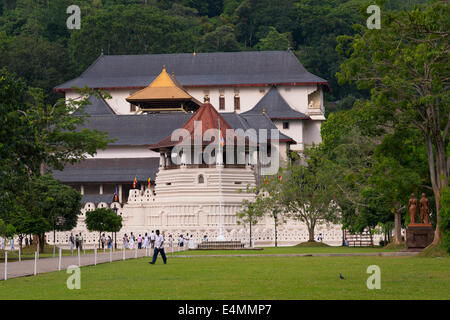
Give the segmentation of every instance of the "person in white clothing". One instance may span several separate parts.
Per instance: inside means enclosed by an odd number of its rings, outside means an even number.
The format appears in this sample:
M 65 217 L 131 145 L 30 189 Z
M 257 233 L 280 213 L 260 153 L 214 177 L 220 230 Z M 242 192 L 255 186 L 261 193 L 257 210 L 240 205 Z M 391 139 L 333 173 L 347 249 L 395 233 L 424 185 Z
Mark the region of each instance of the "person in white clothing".
M 190 241 L 190 237 L 188 233 L 187 233 L 185 237 L 184 238 L 185 242 L 187 247 L 189 248 Z
M 149 243 L 149 238 L 147 233 L 146 231 L 144 238 L 143 248 L 147 248 L 147 247 Z
M 167 259 L 164 250 L 164 233 L 160 234 L 159 230 L 156 230 L 156 238 L 155 243 L 154 254 L 151 262 L 148 263 L 152 264 L 156 264 L 154 263 L 156 262 L 158 253 L 160 253 L 164 263 L 165 264 L 167 263 Z
M 155 243 L 156 237 L 154 232 L 152 229 L 152 233 L 150 235 L 150 240 L 151 248 L 153 249 L 155 247 Z

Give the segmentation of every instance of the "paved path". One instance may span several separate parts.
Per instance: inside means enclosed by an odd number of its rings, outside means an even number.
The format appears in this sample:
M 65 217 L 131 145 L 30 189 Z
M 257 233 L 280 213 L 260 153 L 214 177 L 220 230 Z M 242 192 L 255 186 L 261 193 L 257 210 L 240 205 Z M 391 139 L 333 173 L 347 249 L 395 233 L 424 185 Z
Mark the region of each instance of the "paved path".
M 217 255 L 213 254 L 209 255 L 174 255 L 173 257 L 185 258 L 208 257 L 310 257 L 317 256 L 321 257 L 340 256 L 384 256 L 388 257 L 409 256 L 415 256 L 420 252 L 379 252 L 377 253 L 322 253 L 300 254 L 221 254 Z
M 35 259 L 25 260 L 12 262 L 8 262 L 7 269 L 7 275 L 8 279 L 18 277 L 34 275 Z M 73 256 L 62 256 L 61 263 L 61 270 L 66 270 L 68 266 L 73 265 L 87 266 L 95 264 L 95 259 L 94 254 L 88 254 L 84 255 L 81 251 L 80 257 L 80 261 L 78 261 L 78 256 L 75 251 Z M 36 272 L 37 274 L 55 271 L 58 271 L 59 265 L 59 258 L 43 258 L 37 260 Z M 111 261 L 118 261 L 124 259 L 124 255 L 122 250 L 115 251 L 111 253 L 107 250 L 104 253 L 103 250 L 98 250 L 96 264 L 105 263 L 109 263 Z M 140 250 L 125 250 L 125 259 L 132 259 L 136 257 L 141 258 L 146 256 L 146 252 L 145 248 Z M 4 280 L 5 276 L 5 264 L 3 260 L 0 264 L 0 280 Z M 174 247 L 173 252 L 184 250 L 183 248 Z M 166 254 L 169 256 L 172 251 L 170 248 L 166 248 Z M 154 250 L 148 249 L 147 254 L 152 257 L 153 251 Z

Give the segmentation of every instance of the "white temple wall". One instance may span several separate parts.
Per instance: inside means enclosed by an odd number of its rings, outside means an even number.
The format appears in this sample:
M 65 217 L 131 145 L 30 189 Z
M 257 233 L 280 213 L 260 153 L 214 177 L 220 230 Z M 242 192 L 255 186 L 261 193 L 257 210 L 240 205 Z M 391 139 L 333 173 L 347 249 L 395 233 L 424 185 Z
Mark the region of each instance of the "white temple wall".
M 304 125 L 304 142 L 306 146 L 311 146 L 313 142 L 316 144 L 320 143 L 322 140 L 320 132 L 321 125 L 322 121 L 314 121 L 308 120 L 310 121 L 305 121 Z
M 298 143 L 289 147 L 293 150 L 303 150 L 304 148 L 304 122 L 308 120 L 273 120 L 273 122 L 279 131 L 295 140 Z M 284 130 L 283 125 L 284 121 L 289 123 L 289 128 Z
M 210 102 L 215 108 L 221 112 L 234 112 L 234 98 L 236 94 L 240 97 L 240 110 L 237 110 L 238 113 L 245 112 L 254 107 L 263 96 L 267 93 L 270 88 L 269 86 L 257 86 L 253 87 L 205 87 L 185 88 L 187 92 L 201 102 L 204 102 L 205 95 L 208 95 Z M 313 86 L 278 86 L 278 90 L 281 95 L 293 109 L 306 114 L 313 114 L 319 112 L 323 112 L 323 93 L 321 87 Z M 112 98 L 106 100 L 109 106 L 118 114 L 134 114 L 130 109 L 130 103 L 126 102 L 126 98 L 137 91 L 137 89 L 114 89 L 109 91 Z M 312 110 L 308 105 L 308 95 L 317 90 L 319 90 L 319 102 L 320 106 L 319 110 Z M 219 110 L 219 98 L 222 94 L 225 99 L 225 110 Z M 72 91 L 66 91 L 66 99 L 79 97 L 79 95 Z

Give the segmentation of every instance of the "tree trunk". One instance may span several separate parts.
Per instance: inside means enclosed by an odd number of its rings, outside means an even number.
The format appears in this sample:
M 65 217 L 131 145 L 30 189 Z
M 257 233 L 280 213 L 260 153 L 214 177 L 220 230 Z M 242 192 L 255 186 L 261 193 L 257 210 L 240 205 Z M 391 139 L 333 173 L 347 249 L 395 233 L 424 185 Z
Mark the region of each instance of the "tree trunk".
M 277 247 L 277 219 L 275 216 L 274 221 L 275 219 L 275 226 L 274 224 L 275 228 L 275 247 Z
M 38 243 L 39 249 L 39 253 L 44 253 L 45 239 L 45 233 L 38 235 L 38 237 L 39 245 Z
M 373 245 L 373 238 L 372 234 L 371 229 L 372 228 L 368 227 L 370 240 L 371 244 L 372 247 Z
M 394 244 L 399 244 L 402 242 L 401 239 L 401 215 L 400 210 L 396 210 L 394 214 L 395 215 L 394 230 Z
M 250 248 L 252 248 L 252 224 L 250 219 Z
M 315 234 L 314 227 L 312 224 L 309 226 L 308 227 L 309 238 L 308 242 L 312 242 L 316 241 L 314 239 Z
M 440 208 L 440 194 L 443 188 L 447 186 L 448 182 L 447 161 L 445 161 L 445 148 L 442 139 L 437 138 L 435 133 L 435 147 L 433 150 L 433 145 L 432 138 L 430 134 L 425 133 L 425 143 L 427 152 L 430 176 L 433 191 L 435 199 L 436 211 L 436 228 L 433 243 L 433 245 L 440 243 L 442 235 L 439 224 L 441 219 L 439 214 Z M 435 160 L 434 149 L 436 150 L 436 158 Z

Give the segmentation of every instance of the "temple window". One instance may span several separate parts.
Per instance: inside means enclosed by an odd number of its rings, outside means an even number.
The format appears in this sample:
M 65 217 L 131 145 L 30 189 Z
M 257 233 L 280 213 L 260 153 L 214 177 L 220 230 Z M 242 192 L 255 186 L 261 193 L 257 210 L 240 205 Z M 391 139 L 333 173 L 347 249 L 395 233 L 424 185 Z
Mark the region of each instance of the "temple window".
M 135 112 L 136 110 L 136 106 L 130 103 L 130 112 Z
M 219 98 L 219 110 L 225 110 L 225 98 L 222 94 Z
M 238 94 L 235 94 L 234 101 L 234 108 L 235 112 L 236 110 L 240 110 L 240 98 Z
M 289 122 L 283 122 L 283 129 L 289 129 Z
M 309 94 L 308 95 L 308 108 L 320 108 L 321 100 L 320 90 L 316 90 Z
M 204 176 L 203 175 L 199 175 L 198 178 L 198 182 L 199 184 L 203 184 L 204 182 Z

